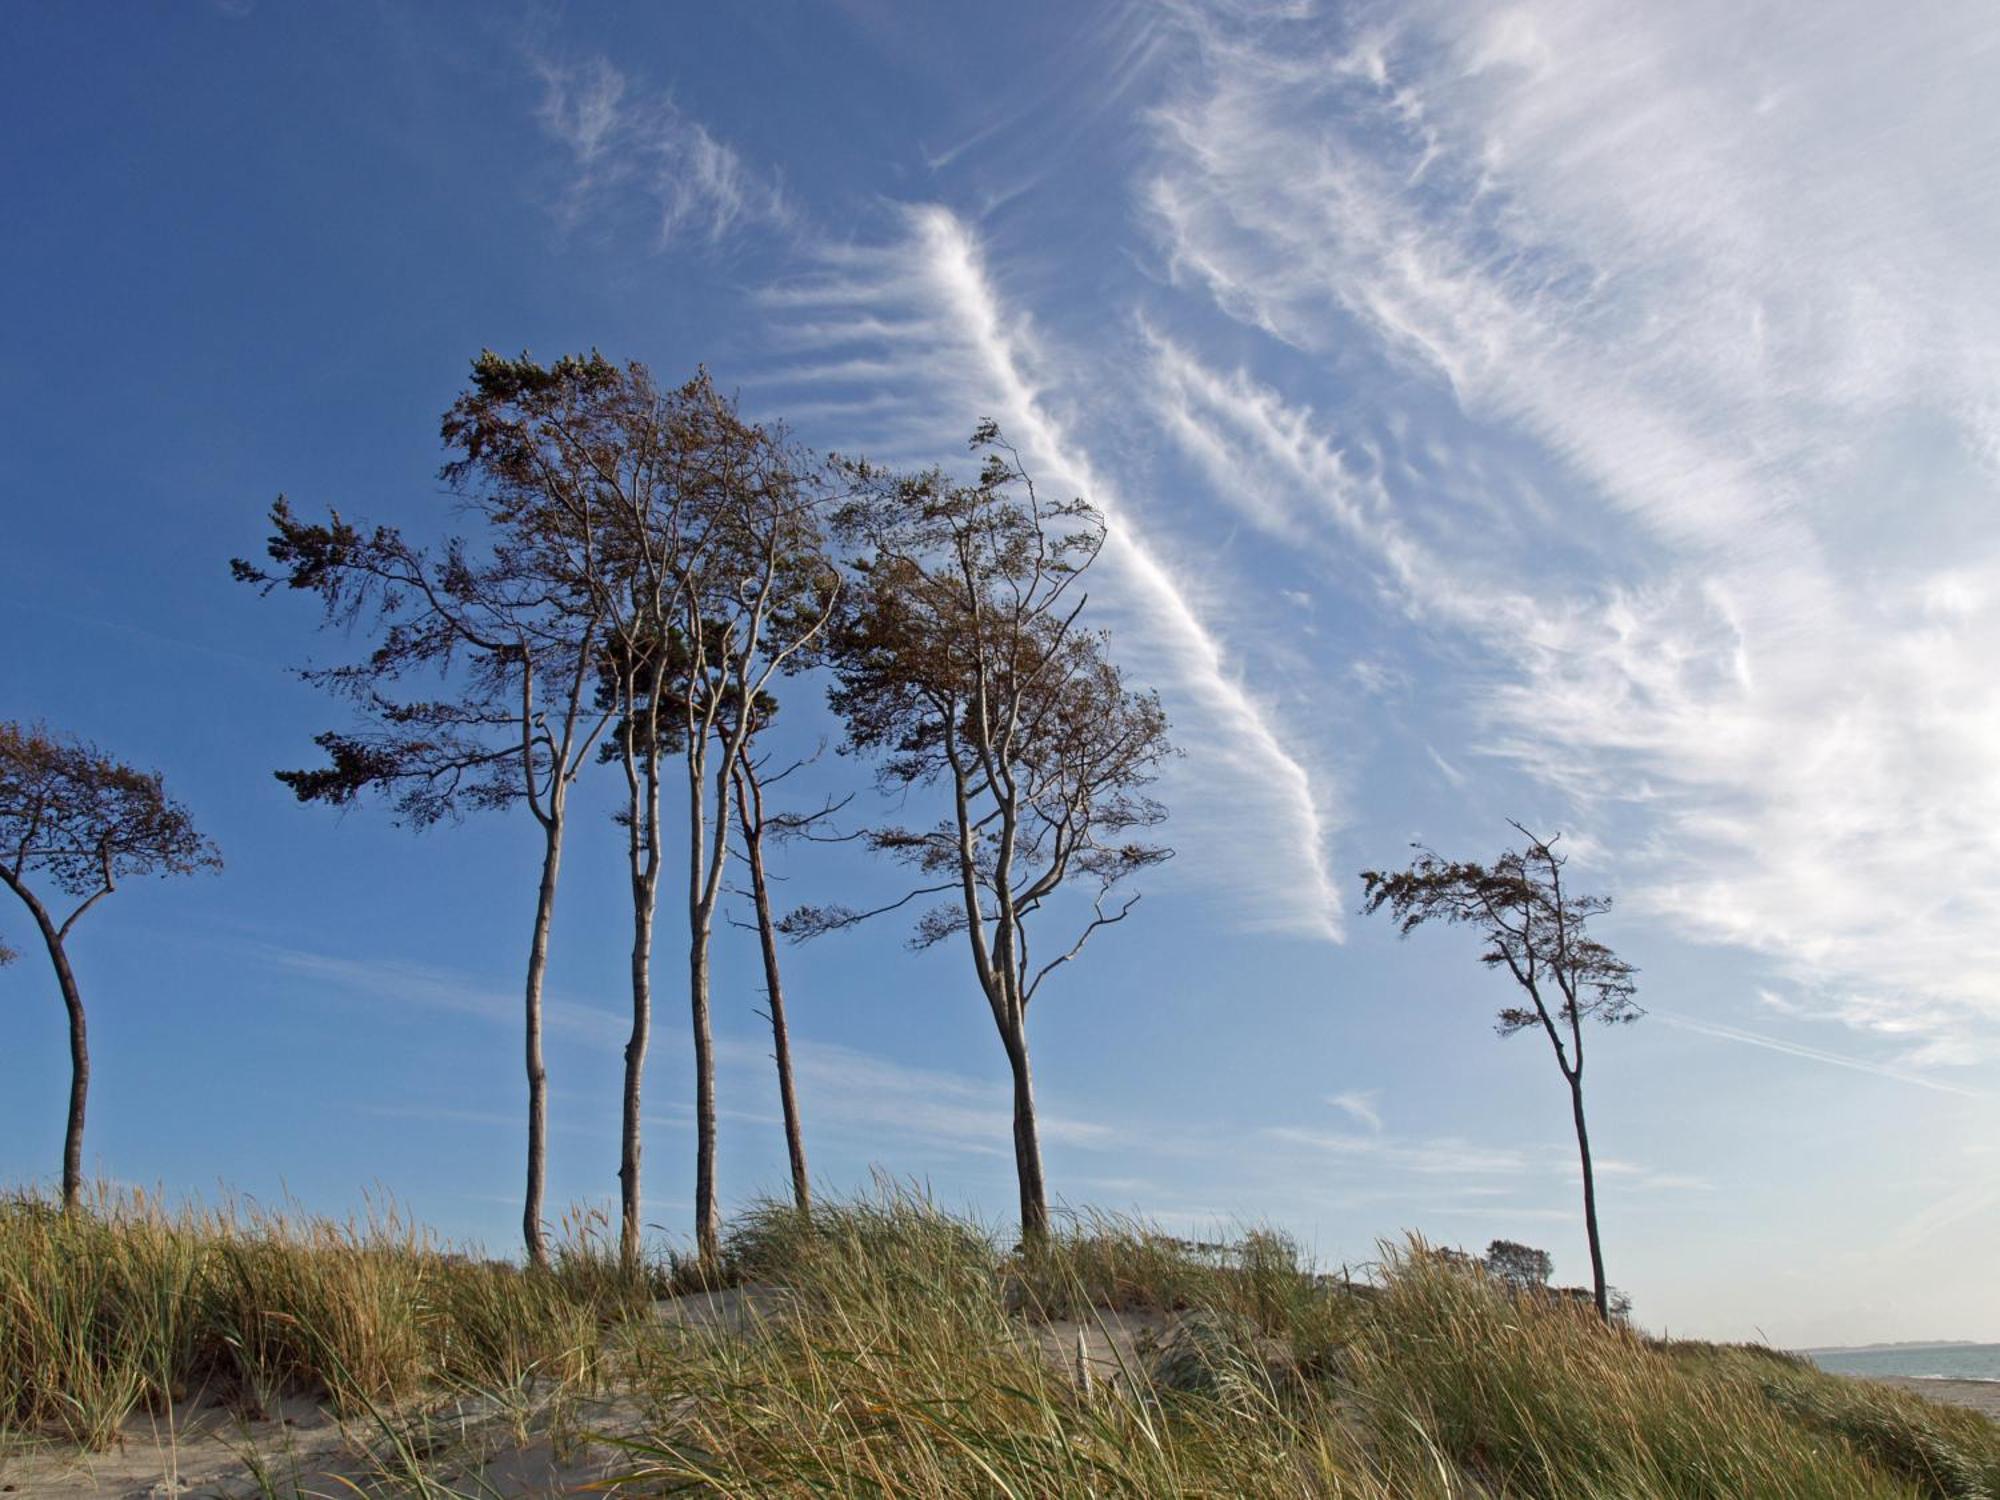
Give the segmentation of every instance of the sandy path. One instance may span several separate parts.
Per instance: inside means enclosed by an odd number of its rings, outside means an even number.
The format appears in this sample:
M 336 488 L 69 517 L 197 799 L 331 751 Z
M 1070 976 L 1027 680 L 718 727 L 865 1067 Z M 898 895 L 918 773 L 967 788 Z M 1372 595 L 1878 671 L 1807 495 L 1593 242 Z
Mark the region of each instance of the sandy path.
M 408 1485 L 396 1483 L 397 1447 L 374 1423 L 342 1422 L 309 1401 L 292 1401 L 267 1420 L 246 1421 L 216 1406 L 177 1413 L 174 1422 L 142 1416 L 130 1421 L 111 1448 L 98 1454 L 54 1446 L 0 1454 L 0 1500 L 16 1495 L 81 1500 L 241 1500 L 272 1495 L 288 1500 L 336 1500 L 408 1494 Z M 421 1456 L 426 1472 L 469 1493 L 527 1500 L 571 1495 L 620 1467 L 617 1451 L 582 1440 L 582 1431 L 632 1432 L 637 1415 L 620 1404 L 583 1401 L 553 1412 L 545 1408 L 503 1413 L 483 1403 L 463 1403 L 401 1420 L 400 1440 Z

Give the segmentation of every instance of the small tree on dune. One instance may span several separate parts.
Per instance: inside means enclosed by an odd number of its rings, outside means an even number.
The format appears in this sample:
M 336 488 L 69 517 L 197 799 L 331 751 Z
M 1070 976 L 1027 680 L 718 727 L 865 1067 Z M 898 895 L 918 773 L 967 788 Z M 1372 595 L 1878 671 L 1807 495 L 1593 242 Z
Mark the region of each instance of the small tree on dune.
M 1046 1240 L 1048 1211 L 1028 1044 L 1027 1013 L 1050 975 L 1077 957 L 1096 932 L 1129 916 L 1139 898 L 1113 894 L 1130 877 L 1168 858 L 1172 851 L 1134 836 L 1162 821 L 1165 809 L 1143 792 L 1171 751 L 1157 695 L 1128 689 L 1103 637 L 1080 623 L 1086 599 L 1078 583 L 1105 545 L 1104 521 L 1084 500 L 1045 504 L 991 422 L 972 437 L 986 461 L 976 484 L 953 483 L 940 469 L 903 476 L 849 464 L 857 496 L 841 513 L 842 534 L 861 549 L 849 603 L 827 652 L 836 682 L 829 699 L 846 724 L 848 749 L 878 757 L 878 782 L 894 796 L 941 783 L 948 803 L 944 819 L 930 828 L 882 827 L 864 835 L 869 847 L 915 870 L 917 883 L 905 897 L 869 912 L 836 906 L 801 908 L 784 925 L 797 937 L 842 928 L 929 895 L 948 898 L 919 917 L 912 947 L 963 938 L 1008 1059 L 1013 1083 L 1013 1132 L 1024 1242 Z M 1080 885 L 1090 901 L 1051 958 L 1037 959 L 1029 940 L 1063 918 L 1062 894 Z
M 68 954 L 68 941 L 79 920 L 127 879 L 152 875 L 185 875 L 222 865 L 214 844 L 198 832 L 185 808 L 166 794 L 161 776 L 124 765 L 82 740 L 60 738 L 39 727 L 0 722 L 0 879 L 28 908 L 51 961 L 68 1018 L 71 1076 L 61 1179 L 65 1209 L 77 1208 L 82 1190 L 82 1152 L 90 1072 L 86 1017 L 81 990 Z M 63 913 L 36 884 L 75 904 Z M 0 966 L 18 957 L 12 949 L 0 943 Z
M 1554 840 L 1540 840 L 1517 823 L 1512 825 L 1527 841 L 1525 849 L 1504 851 L 1490 866 L 1448 860 L 1418 844 L 1416 860 L 1404 871 L 1364 871 L 1365 914 L 1388 908 L 1403 936 L 1431 921 L 1472 926 L 1485 943 L 1481 962 L 1506 971 L 1530 1003 L 1501 1009 L 1496 1027 L 1502 1037 L 1537 1028 L 1547 1037 L 1569 1092 L 1581 1169 L 1585 1220 L 1593 1277 L 1593 1298 L 1600 1316 L 1610 1317 L 1583 1092 L 1585 1023 L 1626 1024 L 1644 1014 L 1634 999 L 1636 969 L 1587 934 L 1587 920 L 1610 909 L 1610 898 L 1566 891 L 1562 878 L 1566 860 L 1554 851 Z
M 1552 1259 L 1547 1251 L 1509 1240 L 1494 1240 L 1489 1245 L 1483 1259 L 1486 1272 L 1517 1291 L 1546 1288 L 1553 1273 Z

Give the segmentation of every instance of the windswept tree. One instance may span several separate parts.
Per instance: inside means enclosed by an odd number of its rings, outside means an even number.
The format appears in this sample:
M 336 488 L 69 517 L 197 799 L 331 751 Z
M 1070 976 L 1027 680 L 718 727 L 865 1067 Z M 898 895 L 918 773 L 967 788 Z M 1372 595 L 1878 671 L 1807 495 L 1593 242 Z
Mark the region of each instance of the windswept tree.
M 913 947 L 962 938 L 1007 1056 L 1013 1081 L 1013 1133 L 1024 1241 L 1044 1241 L 1049 1223 L 1028 1043 L 1028 1011 L 1051 974 L 1078 956 L 1095 933 L 1126 918 L 1140 897 L 1117 890 L 1130 877 L 1169 857 L 1169 850 L 1138 836 L 1164 819 L 1164 808 L 1143 792 L 1170 751 L 1165 716 L 1155 694 L 1128 689 L 1101 633 L 1084 627 L 1082 579 L 1106 542 L 1102 517 L 1083 499 L 1046 504 L 990 421 L 975 431 L 971 446 L 985 457 L 977 483 L 956 483 L 939 469 L 905 476 L 848 464 L 856 495 L 841 511 L 842 535 L 860 549 L 850 601 L 831 640 L 832 705 L 845 721 L 849 750 L 877 757 L 880 786 L 900 798 L 920 787 L 942 787 L 947 811 L 934 827 L 876 827 L 864 841 L 914 871 L 915 885 L 903 898 L 869 912 L 840 907 L 803 907 L 785 920 L 798 937 L 841 928 L 929 896 L 947 898 L 919 916 Z M 1043 958 L 1029 941 L 1053 928 L 1061 935 Z
M 1636 969 L 1587 933 L 1588 920 L 1610 909 L 1610 898 L 1576 893 L 1564 887 L 1565 858 L 1554 851 L 1555 839 L 1541 840 L 1516 823 L 1527 847 L 1503 852 L 1490 866 L 1449 860 L 1418 844 L 1416 860 L 1405 870 L 1363 872 L 1366 914 L 1387 908 L 1403 936 L 1429 921 L 1470 926 L 1483 939 L 1482 963 L 1507 973 L 1528 1003 L 1501 1009 L 1496 1028 L 1502 1037 L 1537 1028 L 1548 1039 L 1570 1095 L 1579 1158 L 1595 1305 L 1601 1317 L 1610 1317 L 1584 1101 L 1585 1025 L 1590 1020 L 1609 1025 L 1629 1023 L 1644 1013 L 1634 999 Z
M 186 875 L 222 865 L 214 844 L 197 831 L 185 807 L 167 795 L 160 776 L 120 763 L 86 741 L 55 736 L 42 727 L 0 722 L 0 879 L 30 912 L 52 964 L 68 1020 L 71 1075 L 61 1178 L 64 1207 L 75 1210 L 82 1192 L 82 1158 L 90 1069 L 85 1007 L 66 945 L 79 920 L 127 879 L 153 875 Z M 0 943 L 0 965 L 15 959 L 15 951 Z
M 609 536 L 585 582 L 601 608 L 606 628 L 596 701 L 613 720 L 599 757 L 622 768 L 627 800 L 616 818 L 624 829 L 633 932 L 630 955 L 631 1023 L 624 1054 L 619 1172 L 621 1261 L 629 1270 L 639 1263 L 643 1215 L 643 1086 L 652 1026 L 652 964 L 659 889 L 666 855 L 662 839 L 662 758 L 682 750 L 696 658 L 683 629 L 680 601 L 689 553 L 700 548 L 718 494 L 713 456 L 718 401 L 705 371 L 674 391 L 660 392 L 646 367 L 635 362 L 618 370 L 594 353 L 584 365 L 598 373 L 608 394 L 609 430 L 576 433 L 576 453 L 594 469 L 596 491 L 612 521 Z
M 385 798 L 403 824 L 421 829 L 477 811 L 526 807 L 544 836 L 524 986 L 528 1130 L 523 1235 L 532 1262 L 547 1263 L 543 1199 L 546 1170 L 547 1080 L 542 1041 L 542 998 L 571 788 L 608 716 L 594 701 L 605 636 L 603 591 L 596 586 L 607 533 L 600 466 L 615 435 L 619 372 L 601 361 L 563 360 L 548 368 L 487 353 L 474 363 L 472 383 L 444 418 L 445 477 L 478 530 L 431 549 L 411 542 L 393 527 L 363 531 L 334 512 L 323 522 L 305 522 L 280 498 L 271 511 L 270 568 L 236 560 L 235 576 L 267 592 L 279 585 L 319 596 L 326 625 L 368 628 L 375 644 L 359 661 L 300 673 L 354 706 L 361 727 L 318 735 L 327 765 L 277 774 L 304 801 L 346 806 L 368 793 Z M 435 684 L 434 698 L 410 690 L 413 680 Z
M 686 690 L 678 695 L 677 731 L 687 790 L 689 985 L 696 1077 L 696 1244 L 704 1266 L 719 1257 L 721 1224 L 716 1169 L 717 1127 L 709 959 L 717 907 L 725 888 L 735 777 L 775 678 L 811 659 L 832 617 L 841 592 L 841 578 L 826 552 L 829 474 L 790 444 L 784 433 L 749 422 L 702 377 L 694 390 L 705 407 L 706 481 L 698 502 L 674 522 L 673 547 L 660 549 L 674 571 L 663 634 L 676 636 L 686 654 Z
M 526 542 L 566 650 L 594 653 L 589 708 L 612 725 L 603 754 L 625 770 L 627 857 L 633 907 L 632 1024 L 626 1048 L 620 1167 L 622 1257 L 636 1264 L 642 1213 L 642 1088 L 651 1029 L 653 933 L 663 861 L 660 772 L 663 754 L 678 754 L 688 775 L 690 992 L 696 1068 L 697 1172 L 695 1231 L 704 1262 L 719 1254 L 720 1217 L 715 1177 L 716 1117 L 708 958 L 730 823 L 730 767 L 750 731 L 726 706 L 756 700 L 822 629 L 838 591 L 838 574 L 824 555 L 819 516 L 825 501 L 824 474 L 777 433 L 746 421 L 703 371 L 678 388 L 662 392 L 642 364 L 615 365 L 595 353 L 544 365 L 488 354 L 475 365 L 473 386 L 447 419 L 446 435 L 462 455 L 446 472 L 458 483 L 474 477 L 503 534 Z

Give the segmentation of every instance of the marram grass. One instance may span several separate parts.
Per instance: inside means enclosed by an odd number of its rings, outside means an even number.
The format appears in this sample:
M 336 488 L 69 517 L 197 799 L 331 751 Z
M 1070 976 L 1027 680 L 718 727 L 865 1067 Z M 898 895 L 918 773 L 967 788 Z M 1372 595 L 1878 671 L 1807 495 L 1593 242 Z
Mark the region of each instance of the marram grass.
M 1651 1341 L 1568 1302 L 1521 1297 L 1414 1244 L 1392 1253 L 1368 1287 L 1314 1275 L 1281 1236 L 1254 1235 L 1227 1251 L 1186 1245 L 1129 1221 L 1083 1216 L 1032 1255 L 906 1191 L 888 1190 L 805 1214 L 766 1203 L 737 1220 L 715 1285 L 743 1283 L 735 1316 L 706 1323 L 649 1316 L 666 1279 L 626 1277 L 586 1223 L 546 1274 L 448 1254 L 390 1216 L 357 1226 L 247 1211 L 173 1214 L 129 1197 L 68 1218 L 31 1199 L 0 1209 L 0 1418 L 12 1432 L 103 1443 L 127 1416 L 207 1390 L 254 1402 L 304 1390 L 354 1410 L 525 1381 L 606 1391 L 631 1414 L 611 1490 L 634 1495 L 952 1497 L 1527 1497 L 1584 1500 L 2000 1496 L 2000 1433 L 1985 1419 L 1886 1388 L 1840 1379 L 1768 1350 Z M 1086 1383 L 1034 1335 L 1038 1322 L 1142 1319 L 1161 1336 Z M 450 1493 L 410 1470 L 379 1493 Z
M 352 1224 L 248 1206 L 170 1211 L 144 1195 L 100 1193 L 87 1211 L 70 1214 L 30 1194 L 0 1200 L 0 1434 L 57 1436 L 101 1448 L 136 1411 L 158 1414 L 203 1395 L 255 1412 L 285 1395 L 316 1395 L 347 1415 L 416 1397 L 432 1387 L 505 1388 L 533 1379 L 585 1384 L 597 1375 L 608 1321 L 650 1302 L 647 1289 L 619 1276 L 588 1225 L 579 1225 L 552 1271 L 529 1274 L 509 1264 L 450 1254 L 389 1211 Z

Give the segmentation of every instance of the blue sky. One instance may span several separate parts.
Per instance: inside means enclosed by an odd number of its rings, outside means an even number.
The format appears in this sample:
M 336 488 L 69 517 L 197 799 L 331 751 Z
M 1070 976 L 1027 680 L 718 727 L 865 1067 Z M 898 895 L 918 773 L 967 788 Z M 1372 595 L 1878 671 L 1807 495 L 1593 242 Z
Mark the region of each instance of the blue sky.
M 811 442 L 898 462 L 952 457 L 977 418 L 998 418 L 1047 486 L 1090 495 L 1114 527 L 1092 598 L 1131 673 L 1161 690 L 1186 753 L 1161 787 L 1178 852 L 1133 917 L 1048 990 L 1032 1023 L 1053 1190 L 1185 1228 L 1276 1221 L 1338 1263 L 1405 1229 L 1476 1247 L 1499 1235 L 1549 1246 L 1565 1279 L 1587 1277 L 1565 1100 L 1545 1050 L 1489 1029 L 1505 994 L 1461 935 L 1394 936 L 1357 916 L 1359 868 L 1397 859 L 1410 839 L 1490 855 L 1515 817 L 1564 833 L 1578 879 L 1618 899 L 1602 934 L 1641 966 L 1642 1023 L 1597 1040 L 1589 1066 L 1609 1271 L 1653 1328 L 1796 1343 L 2000 1335 L 2000 1074 L 2000 573 L 1995 21 L 1984 6 L 1554 4 L 1020 6 L 1003 23 L 928 5 L 289 8 L 239 3 L 168 8 L 12 7 L 0 21 L 6 481 L 0 533 L 0 716 L 40 717 L 162 769 L 228 858 L 223 876 L 122 891 L 78 931 L 98 1057 L 88 1157 L 110 1180 L 352 1208 L 379 1191 L 450 1235 L 512 1246 L 521 1141 L 517 1002 L 535 839 L 518 819 L 408 836 L 377 812 L 300 809 L 271 777 L 341 716 L 285 670 L 339 652 L 297 600 L 259 601 L 227 579 L 274 496 L 443 535 L 436 426 L 478 349 L 601 350 L 678 379 L 697 363 Z M 956 950 L 907 955 L 887 928 L 787 955 L 813 1167 L 835 1189 L 882 1168 L 993 1216 L 1011 1203 L 1004 1060 Z M 552 1200 L 602 1204 L 613 1197 L 625 923 L 609 774 L 587 784 L 559 901 L 551 1002 Z M 64 1054 L 53 986 L 35 954 L 0 978 L 0 1174 L 45 1180 L 57 1165 Z M 783 1153 L 749 946 L 730 932 L 718 954 L 726 1198 L 781 1188 Z M 689 1068 L 668 901 L 647 1139 L 650 1218 L 687 1229 Z M 888 885 L 849 851 L 801 852 L 790 898 Z M 837 732 L 804 688 L 786 716 L 799 749 Z M 860 785 L 862 769 L 829 754 L 815 785 Z

